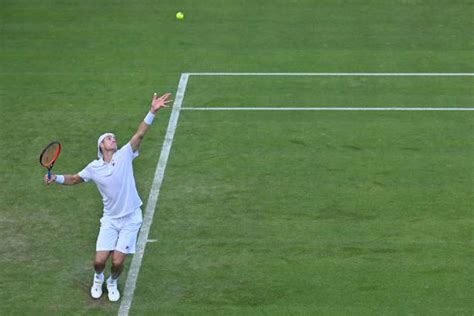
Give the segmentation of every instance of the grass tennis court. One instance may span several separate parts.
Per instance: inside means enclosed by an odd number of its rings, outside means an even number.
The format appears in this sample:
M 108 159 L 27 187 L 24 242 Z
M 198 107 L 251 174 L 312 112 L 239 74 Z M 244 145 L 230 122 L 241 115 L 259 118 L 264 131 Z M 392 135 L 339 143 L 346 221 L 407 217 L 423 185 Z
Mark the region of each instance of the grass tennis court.
M 469 305 L 473 280 L 462 272 L 470 270 L 471 254 L 464 251 L 471 246 L 472 226 L 472 172 L 464 174 L 463 170 L 470 170 L 472 149 L 466 154 L 466 140 L 457 138 L 473 125 L 470 113 L 456 112 L 339 112 L 275 111 L 182 111 L 152 233 L 157 232 L 160 242 L 148 245 L 139 283 L 132 312 L 193 313 L 312 313 L 360 314 L 399 313 L 456 313 L 465 311 L 458 306 Z M 198 76 L 190 80 L 188 91 L 204 91 Z M 244 86 L 258 91 L 253 80 L 251 86 L 239 85 L 239 93 L 253 100 L 251 93 L 246 93 Z M 192 94 L 185 96 L 184 105 L 201 104 Z M 158 298 L 151 306 L 145 302 L 149 293 Z M 458 105 L 464 97 L 452 98 L 449 104 Z M 294 104 L 305 103 L 297 96 Z M 286 77 L 289 87 L 295 79 Z M 447 292 L 446 283 L 453 286 Z
M 208 314 L 261 315 L 265 314 L 380 315 L 470 315 L 474 312 L 473 291 L 474 111 L 197 111 L 195 107 L 395 107 L 472 108 L 474 103 L 474 77 L 404 77 L 206 76 L 190 75 L 149 238 L 157 241 L 147 243 L 129 315 L 160 314 Z M 146 113 L 153 91 L 176 93 L 181 73 L 221 72 L 424 73 L 474 73 L 472 2 L 468 1 L 180 1 L 23 1 L 0 1 L 0 99 L 2 135 L 0 234 L 0 314 L 77 314 L 116 315 L 121 305 L 89 298 L 95 240 L 102 203 L 94 185 L 44 187 L 38 157 L 43 145 L 58 138 L 64 147 L 54 170 L 61 173 L 76 173 L 95 157 L 97 136 L 105 131 L 114 131 L 120 145 L 128 140 Z M 134 164 L 139 193 L 145 203 L 148 197 L 171 111 L 160 112 Z M 123 291 L 131 259 L 118 283 Z M 185 12 L 184 21 L 174 19 L 177 10 Z

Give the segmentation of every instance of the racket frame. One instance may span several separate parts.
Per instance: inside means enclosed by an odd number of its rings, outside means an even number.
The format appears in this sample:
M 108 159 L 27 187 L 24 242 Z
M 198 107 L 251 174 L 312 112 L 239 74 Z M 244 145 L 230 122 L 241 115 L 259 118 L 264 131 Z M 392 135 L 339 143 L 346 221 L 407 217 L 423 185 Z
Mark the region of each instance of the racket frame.
M 41 153 L 39 158 L 40 164 L 48 170 L 48 180 L 51 179 L 51 170 L 59 155 L 61 151 L 62 146 L 60 142 L 58 141 L 53 141 L 46 146 Z M 43 161 L 43 156 L 48 150 L 51 146 L 58 144 L 58 148 L 55 153 L 53 157 L 49 163 L 49 165 L 44 165 L 42 159 Z

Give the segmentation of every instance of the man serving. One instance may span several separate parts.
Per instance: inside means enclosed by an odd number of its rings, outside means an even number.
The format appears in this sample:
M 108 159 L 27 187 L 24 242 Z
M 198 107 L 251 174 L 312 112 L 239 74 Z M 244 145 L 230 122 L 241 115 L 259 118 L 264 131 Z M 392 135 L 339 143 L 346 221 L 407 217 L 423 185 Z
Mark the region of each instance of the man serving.
M 138 194 L 133 173 L 133 161 L 138 155 L 138 150 L 142 141 L 158 110 L 167 106 L 172 100 L 168 100 L 170 92 L 159 97 L 155 93 L 148 113 L 128 143 L 119 149 L 114 134 L 106 133 L 100 136 L 97 142 L 98 158 L 90 163 L 79 173 L 72 175 L 59 175 L 53 174 L 48 180 L 48 175 L 44 175 L 44 182 L 48 185 L 52 183 L 70 185 L 91 181 L 95 183 L 102 197 L 104 207 L 97 239 L 94 266 L 95 271 L 91 291 L 92 298 L 99 299 L 102 295 L 102 287 L 105 279 L 104 271 L 107 260 L 111 255 L 112 259 L 111 273 L 106 282 L 109 300 L 114 302 L 120 299 L 117 281 L 123 269 L 126 256 L 134 253 L 138 234 L 142 221 L 141 200 Z

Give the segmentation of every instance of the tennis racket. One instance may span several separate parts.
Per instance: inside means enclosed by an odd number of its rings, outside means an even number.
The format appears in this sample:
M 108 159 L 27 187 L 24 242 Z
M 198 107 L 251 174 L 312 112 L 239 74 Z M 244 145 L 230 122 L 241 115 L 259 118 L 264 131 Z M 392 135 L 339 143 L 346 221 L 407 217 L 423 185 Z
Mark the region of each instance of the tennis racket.
M 44 148 L 40 156 L 39 161 L 40 159 L 40 164 L 48 170 L 48 180 L 52 179 L 51 178 L 51 170 L 59 155 L 61 150 L 61 146 L 60 142 L 56 141 L 53 141 Z

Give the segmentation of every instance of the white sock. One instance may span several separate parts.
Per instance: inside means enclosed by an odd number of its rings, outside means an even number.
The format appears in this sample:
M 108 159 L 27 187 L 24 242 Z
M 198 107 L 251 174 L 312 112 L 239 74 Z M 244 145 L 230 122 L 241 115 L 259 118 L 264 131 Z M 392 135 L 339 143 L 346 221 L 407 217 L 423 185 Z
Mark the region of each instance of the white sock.
M 117 279 L 115 279 L 111 276 L 109 276 L 108 280 L 107 278 L 107 283 L 112 284 L 112 283 L 116 283 L 117 281 Z
M 97 279 L 101 280 L 102 282 L 104 279 L 104 275 L 102 271 L 101 273 L 97 274 L 98 273 L 94 273 L 94 278 Z

